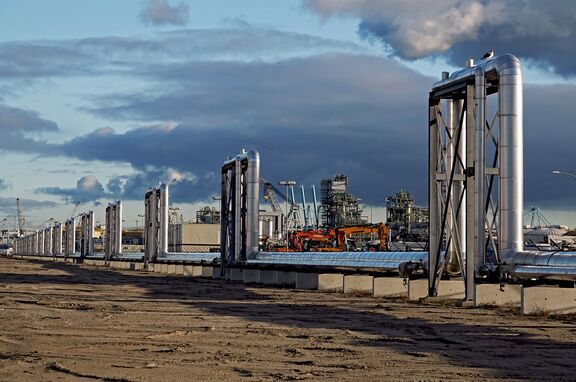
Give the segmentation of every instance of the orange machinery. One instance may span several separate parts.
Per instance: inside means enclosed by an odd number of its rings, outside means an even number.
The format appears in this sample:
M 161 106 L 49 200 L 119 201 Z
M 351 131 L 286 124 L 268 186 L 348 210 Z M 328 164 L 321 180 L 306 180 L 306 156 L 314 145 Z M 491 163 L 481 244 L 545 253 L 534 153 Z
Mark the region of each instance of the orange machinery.
M 340 251 L 384 251 L 388 250 L 389 230 L 387 226 L 381 222 L 377 224 L 371 224 L 337 228 L 336 231 L 337 246 Z
M 384 251 L 388 250 L 389 229 L 382 223 L 378 224 L 371 224 L 337 228 L 336 230 L 332 229 L 322 230 L 323 229 L 290 232 L 288 249 L 283 245 L 278 245 L 268 249 L 280 252 L 304 252 L 313 251 L 318 252 L 351 251 Z

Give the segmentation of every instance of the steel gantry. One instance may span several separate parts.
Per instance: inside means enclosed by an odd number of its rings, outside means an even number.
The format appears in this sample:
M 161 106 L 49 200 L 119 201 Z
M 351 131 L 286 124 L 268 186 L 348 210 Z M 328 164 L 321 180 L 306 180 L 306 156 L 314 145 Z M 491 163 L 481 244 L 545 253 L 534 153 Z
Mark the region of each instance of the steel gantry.
M 501 251 L 522 251 L 522 231 L 523 202 L 522 79 L 520 64 L 516 57 L 507 54 L 482 60 L 476 66 L 470 59 L 466 68 L 449 75 L 443 72 L 442 80 L 435 83 L 429 95 L 429 206 L 430 210 L 429 295 L 435 297 L 442 272 L 461 273 L 466 284 L 466 300 L 475 301 L 475 280 L 483 270 L 498 265 Z

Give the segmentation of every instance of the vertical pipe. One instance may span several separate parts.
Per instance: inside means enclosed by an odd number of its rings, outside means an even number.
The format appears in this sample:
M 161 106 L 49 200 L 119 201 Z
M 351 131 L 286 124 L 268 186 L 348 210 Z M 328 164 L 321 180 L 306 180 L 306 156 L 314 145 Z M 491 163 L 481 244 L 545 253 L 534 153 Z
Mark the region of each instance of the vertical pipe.
M 485 142 L 486 120 L 486 89 L 484 68 L 477 66 L 475 72 L 475 126 L 474 139 L 476 148 L 475 155 L 475 185 L 474 189 L 475 195 L 476 234 L 475 243 L 475 273 L 468 273 L 468 277 L 474 277 L 479 267 L 483 265 L 485 261 L 485 164 Z
M 229 223 L 229 207 L 228 203 L 229 195 L 228 185 L 229 177 L 229 170 L 226 164 L 222 167 L 221 174 L 220 205 L 220 244 L 221 266 L 221 276 L 225 275 L 224 267 L 227 262 L 229 244 L 228 239 Z
M 312 185 L 313 203 L 314 212 L 315 220 L 315 228 L 318 229 L 320 225 L 319 218 L 319 213 L 317 204 L 317 200 L 315 188 L 315 185 Z
M 499 111 L 500 133 L 499 143 L 500 163 L 500 187 L 499 191 L 500 225 L 499 242 L 501 252 L 510 250 L 522 252 L 523 246 L 522 220 L 523 214 L 523 99 L 522 74 L 519 62 L 514 56 L 504 56 L 505 60 L 499 71 Z
M 114 236 L 115 240 L 113 243 L 114 247 L 112 252 L 116 255 L 122 254 L 122 239 L 123 235 L 122 230 L 122 201 L 116 201 L 114 219 L 115 217 L 115 234 Z
M 233 246 L 234 248 L 228 261 L 235 265 L 241 252 L 242 242 L 241 244 L 242 220 L 242 200 L 241 202 L 242 194 L 242 167 L 241 163 L 242 157 L 238 154 L 235 158 L 235 163 L 233 171 L 234 193 L 234 198 L 232 211 L 234 215 L 234 241 Z
M 169 188 L 167 184 L 160 184 L 160 197 L 159 236 L 159 254 L 163 255 L 168 252 L 168 221 L 169 199 Z
M 309 225 L 308 214 L 306 208 L 306 201 L 305 194 L 304 185 L 301 185 L 300 189 L 301 193 L 302 205 L 303 214 L 304 222 L 304 228 L 307 229 Z
M 260 157 L 258 151 L 250 151 L 247 155 L 246 185 L 247 189 L 245 191 L 247 195 L 246 232 L 246 255 L 249 256 L 259 251 L 259 199 L 260 193 L 259 189 L 260 183 Z

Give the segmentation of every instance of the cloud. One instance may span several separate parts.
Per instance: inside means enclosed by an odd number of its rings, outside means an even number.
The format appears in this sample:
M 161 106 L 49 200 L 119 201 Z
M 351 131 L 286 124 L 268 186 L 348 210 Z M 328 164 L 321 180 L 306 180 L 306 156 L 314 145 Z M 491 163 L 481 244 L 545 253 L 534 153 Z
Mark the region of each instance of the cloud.
M 19 108 L 10 107 L 6 105 L 0 104 L 0 150 L 25 152 L 32 153 L 49 153 L 54 152 L 55 147 L 41 140 L 30 138 L 31 134 L 37 137 L 47 133 L 56 133 L 60 131 L 59 127 L 55 122 L 41 118 L 36 112 Z
M 30 199 L 20 199 L 23 209 L 31 209 L 29 210 L 48 208 L 56 207 L 57 203 L 50 201 L 45 201 Z M 0 197 L 0 211 L 7 214 L 16 215 L 16 198 L 4 197 Z
M 144 24 L 149 25 L 163 26 L 166 25 L 187 25 L 189 18 L 189 7 L 185 2 L 181 2 L 172 6 L 168 0 L 146 0 L 143 7 L 139 15 L 140 19 Z
M 76 203 L 81 204 L 94 201 L 98 201 L 100 199 L 110 197 L 98 179 L 92 175 L 82 176 L 78 181 L 75 188 L 48 187 L 38 188 L 35 192 L 59 196 L 67 203 Z
M 4 179 L 0 178 L 0 190 L 5 190 L 9 188 L 10 186 L 8 182 Z
M 72 200 L 82 193 L 86 200 L 142 200 L 145 191 L 162 181 L 177 180 L 171 190 L 173 200 L 183 202 L 206 201 L 219 190 L 219 169 L 224 159 L 243 148 L 260 150 L 262 160 L 262 175 L 272 181 L 289 178 L 307 186 L 338 173 L 349 174 L 351 190 L 366 200 L 382 200 L 385 196 L 403 189 L 414 193 L 419 204 L 426 204 L 427 194 L 427 94 L 434 80 L 408 69 L 392 59 L 365 54 L 355 46 L 309 36 L 264 29 L 235 27 L 229 30 L 188 30 L 157 34 L 150 38 L 111 38 L 78 40 L 73 45 L 83 55 L 94 55 L 93 65 L 87 70 L 106 76 L 121 68 L 140 82 L 137 90 L 126 89 L 90 98 L 84 109 L 105 120 L 108 127 L 81 133 L 75 138 L 57 144 L 29 138 L 55 129 L 40 128 L 42 118 L 32 111 L 27 129 L 17 134 L 18 141 L 12 145 L 0 143 L 1 149 L 71 157 L 86 161 L 130 164 L 135 172 L 92 183 L 95 192 L 82 192 L 78 187 L 49 189 L 48 193 Z M 569 124 L 576 118 L 572 100 L 576 98 L 576 87 L 572 85 L 554 86 L 526 86 L 525 100 L 526 178 L 526 201 L 562 198 L 571 192 L 568 184 L 561 188 L 550 187 L 551 182 L 570 180 L 551 177 L 550 170 L 575 171 L 559 164 L 576 162 L 576 155 L 563 142 L 575 141 L 576 133 Z M 127 131 L 113 129 L 119 120 L 135 127 Z M 550 126 L 550 121 L 559 121 L 559 126 Z M 61 64 L 45 63 L 56 69 Z M 20 129 L 7 130 L 7 136 Z M 12 108 L 17 116 L 22 109 Z M 73 44 L 65 40 L 61 46 Z
M 478 58 L 491 47 L 498 53 L 512 53 L 546 69 L 551 69 L 563 76 L 574 76 L 576 72 L 576 58 L 571 51 L 576 42 L 576 2 L 569 0 L 546 2 L 538 0 L 525 0 L 520 2 L 493 0 L 437 0 L 432 7 L 427 0 L 402 1 L 398 0 L 377 1 L 359 0 L 303 0 L 305 7 L 325 17 L 348 16 L 359 18 L 359 32 L 361 36 L 381 42 L 396 55 L 404 59 L 412 60 L 428 56 L 441 55 L 448 57 L 459 68 L 466 58 Z

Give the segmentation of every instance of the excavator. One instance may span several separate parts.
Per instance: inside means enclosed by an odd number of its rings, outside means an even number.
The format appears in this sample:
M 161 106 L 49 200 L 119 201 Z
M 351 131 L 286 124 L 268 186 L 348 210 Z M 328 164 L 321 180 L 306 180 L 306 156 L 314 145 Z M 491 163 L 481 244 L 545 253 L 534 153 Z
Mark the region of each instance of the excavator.
M 337 228 L 335 231 L 336 235 L 336 245 L 339 250 L 344 251 L 384 251 L 388 250 L 389 230 L 387 226 L 381 222 L 377 224 L 370 224 Z
M 342 227 L 336 229 L 297 231 L 290 232 L 288 237 L 289 241 L 288 248 L 284 245 L 276 245 L 267 249 L 280 252 L 310 252 L 308 251 L 321 252 L 354 251 L 384 251 L 388 250 L 389 231 L 387 226 L 382 223 Z

